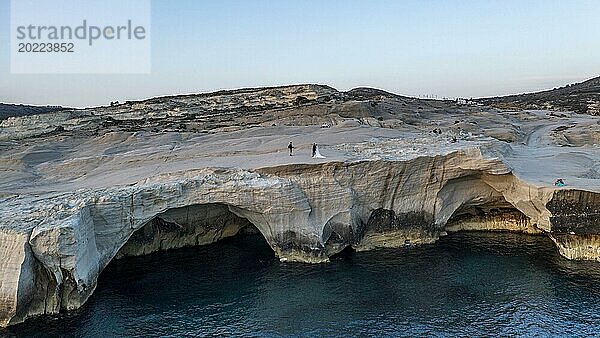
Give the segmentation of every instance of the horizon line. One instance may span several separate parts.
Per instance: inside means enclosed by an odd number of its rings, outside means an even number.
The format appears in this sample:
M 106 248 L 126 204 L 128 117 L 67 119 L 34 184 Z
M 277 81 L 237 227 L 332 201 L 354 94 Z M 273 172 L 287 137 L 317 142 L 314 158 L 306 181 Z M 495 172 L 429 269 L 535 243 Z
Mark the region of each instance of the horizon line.
M 328 84 L 310 83 L 297 83 L 277 85 L 261 86 L 253 86 L 230 88 L 222 88 L 204 92 L 193 92 L 159 95 L 143 98 L 120 101 L 115 101 L 120 104 L 124 104 L 130 102 L 142 102 L 156 99 L 188 96 L 207 95 L 211 95 L 230 92 L 259 90 L 291 87 L 304 86 L 315 86 L 328 87 L 340 93 L 346 93 L 360 88 L 379 90 L 392 95 L 423 100 L 436 100 L 440 101 L 455 100 L 460 98 L 477 100 L 495 98 L 541 93 L 573 85 L 581 84 L 600 77 L 600 76 L 595 76 L 579 82 L 562 84 L 562 86 L 535 91 L 528 91 L 517 93 L 507 94 L 503 94 L 492 96 L 472 97 L 460 96 L 454 97 L 442 96 L 441 98 L 425 97 L 410 95 L 399 94 L 379 87 L 363 86 L 354 87 L 347 90 L 340 90 Z M 53 107 L 67 109 L 80 110 L 107 107 L 110 107 L 110 101 L 108 105 L 96 105 L 75 107 L 52 104 L 47 104 L 27 103 L 21 102 L 17 103 L 13 102 L 0 102 L 0 104 L 16 106 L 41 107 Z

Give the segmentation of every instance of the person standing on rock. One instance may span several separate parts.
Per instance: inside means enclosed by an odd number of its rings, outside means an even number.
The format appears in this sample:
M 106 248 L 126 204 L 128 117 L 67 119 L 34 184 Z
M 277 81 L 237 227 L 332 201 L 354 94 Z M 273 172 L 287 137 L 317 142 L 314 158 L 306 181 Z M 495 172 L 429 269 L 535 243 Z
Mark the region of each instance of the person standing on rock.
M 312 157 L 314 158 L 316 154 L 317 150 L 317 144 L 315 143 L 313 143 L 312 148 Z
M 293 156 L 293 150 L 294 148 L 291 140 L 288 145 L 289 153 L 290 156 Z

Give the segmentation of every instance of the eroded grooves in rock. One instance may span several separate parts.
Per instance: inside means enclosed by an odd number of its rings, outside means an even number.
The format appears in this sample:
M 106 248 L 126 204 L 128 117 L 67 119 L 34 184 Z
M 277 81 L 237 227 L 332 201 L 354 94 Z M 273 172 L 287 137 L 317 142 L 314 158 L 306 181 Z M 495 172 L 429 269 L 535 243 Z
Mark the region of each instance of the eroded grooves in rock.
M 548 204 L 548 208 L 553 215 L 550 219 L 553 231 L 551 237 L 556 244 L 561 255 L 569 259 L 590 260 L 595 260 L 600 261 L 600 194 L 592 192 L 579 190 L 563 190 L 555 192 L 553 198 Z
M 576 190 L 562 190 L 555 193 L 552 199 L 547 205 L 549 210 L 553 215 L 550 220 L 554 232 L 561 233 L 569 233 L 574 232 L 581 235 L 592 234 L 600 234 L 600 194 L 586 191 Z

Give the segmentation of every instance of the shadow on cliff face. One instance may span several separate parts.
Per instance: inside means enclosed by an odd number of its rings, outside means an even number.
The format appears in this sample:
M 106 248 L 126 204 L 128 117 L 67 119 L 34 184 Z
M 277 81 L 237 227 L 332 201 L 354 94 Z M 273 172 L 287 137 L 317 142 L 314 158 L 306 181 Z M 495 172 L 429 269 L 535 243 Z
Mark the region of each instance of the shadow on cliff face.
M 434 226 L 434 218 L 432 214 L 425 212 L 415 212 L 397 213 L 391 210 L 381 208 L 373 211 L 370 216 L 366 224 L 357 231 L 355 247 L 359 251 L 363 251 L 378 248 L 396 248 L 414 244 L 420 244 L 433 243 L 437 237 L 437 232 Z
M 497 201 L 494 203 L 487 203 L 479 205 L 465 205 L 456 210 L 447 223 L 444 230 L 448 232 L 469 231 L 473 231 L 514 232 L 530 234 L 540 234 L 541 232 L 530 220 L 527 216 L 506 201 Z
M 549 211 L 554 215 L 550 219 L 553 232 L 564 233 L 569 233 L 573 232 L 580 235 L 593 235 L 597 234 L 600 226 L 600 194 L 586 191 L 568 190 L 560 190 L 555 192 L 554 196 L 547 206 Z
M 141 256 L 155 252 L 194 246 L 198 246 L 210 244 L 220 240 L 238 235 L 262 234 L 250 221 L 233 213 L 226 204 L 210 204 L 194 205 L 170 209 L 158 215 L 134 233 L 126 243 L 119 251 L 116 258 L 120 258 L 128 256 Z

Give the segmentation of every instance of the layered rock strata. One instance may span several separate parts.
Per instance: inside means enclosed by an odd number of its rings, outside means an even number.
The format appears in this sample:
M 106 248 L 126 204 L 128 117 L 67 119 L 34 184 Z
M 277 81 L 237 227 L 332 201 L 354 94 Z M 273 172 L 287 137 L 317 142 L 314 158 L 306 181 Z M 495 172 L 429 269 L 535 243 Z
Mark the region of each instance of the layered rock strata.
M 576 237 L 593 233 L 598 220 L 598 193 L 535 187 L 520 180 L 499 160 L 485 157 L 476 148 L 430 157 L 419 157 L 406 161 L 329 162 L 317 165 L 290 165 L 250 170 L 211 168 L 156 176 L 129 186 L 80 191 L 47 198 L 9 198 L 2 202 L 17 207 L 27 203 L 29 210 L 21 210 L 21 215 L 1 215 L 13 218 L 13 225 L 0 228 L 1 269 L 2 275 L 0 312 L 3 325 L 19 322 L 32 315 L 55 313 L 80 307 L 93 292 L 99 274 L 114 257 L 137 255 L 186 246 L 207 244 L 235 234 L 245 227 L 256 227 L 281 260 L 315 263 L 327 262 L 329 258 L 347 247 L 364 250 L 380 247 L 399 247 L 409 244 L 432 243 L 445 231 L 472 230 L 502 230 L 552 234 L 563 255 L 572 258 L 598 259 L 598 251 L 576 249 L 593 241 L 592 237 Z

